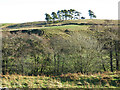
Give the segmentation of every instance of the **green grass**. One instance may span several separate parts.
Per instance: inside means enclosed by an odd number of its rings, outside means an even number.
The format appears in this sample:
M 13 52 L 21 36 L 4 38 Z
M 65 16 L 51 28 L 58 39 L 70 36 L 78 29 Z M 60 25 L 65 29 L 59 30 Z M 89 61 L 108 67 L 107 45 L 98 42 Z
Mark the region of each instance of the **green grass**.
M 61 22 L 49 24 L 45 24 L 47 22 L 43 21 L 33 22 L 29 22 L 17 24 L 8 24 L 6 23 L 2 24 L 1 28 L 2 26 L 2 28 L 7 30 L 11 29 L 15 30 L 14 29 L 18 28 L 19 31 L 20 27 L 22 29 L 27 28 L 25 29 L 30 28 L 37 28 L 44 27 L 46 25 L 48 26 L 51 25 L 49 26 L 54 25 L 59 25 L 73 23 L 81 24 L 82 23 L 96 24 L 106 24 L 107 22 L 107 20 L 103 19 L 104 20 L 100 19 L 102 20 L 98 19 L 87 19 L 81 20 L 83 19 L 79 20 L 66 20 Z M 110 20 L 110 24 L 116 24 L 119 22 L 116 20 Z M 10 27 L 6 29 L 7 26 L 11 26 L 12 25 L 17 25 L 11 28 Z
M 14 25 L 14 23 L 2 23 L 1 25 L 0 23 L 0 27 L 4 28 L 5 27 L 12 25 Z
M 64 31 L 67 30 L 71 33 L 74 32 L 82 31 L 86 30 L 84 31 L 88 30 L 89 26 L 85 26 L 73 25 L 68 25 L 64 26 L 57 26 L 44 28 L 43 29 L 45 32 L 45 34 L 49 35 L 47 36 L 60 35 L 64 37 L 69 37 L 70 35 Z
M 79 30 L 87 30 L 89 27 L 89 25 L 81 26 L 83 25 L 66 25 L 62 26 L 58 26 L 44 27 L 33 27 L 27 28 L 29 27 L 25 28 L 12 29 L 2 30 L 5 31 L 9 31 L 22 30 L 30 30 L 34 29 L 47 30 L 54 30 L 58 29 L 63 30 L 69 29 L 70 31 Z
M 90 32 L 91 32 L 89 29 L 90 26 L 88 25 L 83 26 L 81 25 L 65 25 L 63 26 L 59 26 L 45 27 L 40 27 L 26 28 L 12 29 L 8 29 L 7 31 L 13 31 L 20 30 L 18 31 L 27 30 L 35 30 L 33 29 L 43 30 L 44 32 L 44 36 L 51 37 L 57 35 L 59 35 L 65 38 L 65 37 L 69 37 L 70 35 L 64 31 L 67 30 L 71 33 L 74 32 L 82 32 L 80 31 L 85 32 L 83 31 L 87 32 L 85 31 Z M 7 30 L 3 30 L 5 31 Z
M 78 25 L 66 25 L 64 26 L 58 26 L 48 27 L 45 29 L 53 29 L 51 30 L 55 29 L 59 29 L 63 30 L 67 29 L 71 31 L 78 30 L 87 30 L 89 26 L 89 25 L 84 26 Z
M 74 88 L 120 88 L 120 72 L 115 72 L 111 74 L 110 72 L 106 72 L 108 73 L 101 74 L 97 73 L 99 74 L 93 74 L 87 75 L 79 73 L 75 73 L 71 74 L 72 73 L 64 74 L 63 74 L 59 76 L 48 76 L 50 77 L 42 76 L 29 76 L 15 75 L 17 74 L 13 75 L 2 75 L 2 87 L 15 88 L 24 88 L 22 87 L 29 88 L 71 88 L 69 87 Z

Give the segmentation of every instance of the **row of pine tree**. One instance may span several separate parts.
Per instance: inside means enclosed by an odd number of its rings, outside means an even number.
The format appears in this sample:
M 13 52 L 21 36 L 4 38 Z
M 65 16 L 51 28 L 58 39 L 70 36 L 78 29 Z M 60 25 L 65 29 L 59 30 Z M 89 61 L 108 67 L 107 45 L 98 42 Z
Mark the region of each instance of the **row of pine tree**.
M 56 14 L 56 12 L 52 12 L 51 15 L 47 13 L 45 15 L 45 19 L 47 22 L 51 22 L 51 21 L 55 22 L 57 20 L 61 20 L 59 21 L 64 20 L 71 20 L 75 19 L 73 20 L 78 19 L 85 19 L 85 17 L 81 16 L 82 13 L 78 11 L 74 10 L 76 9 L 65 10 L 67 9 L 63 10 L 58 10 Z M 95 18 L 96 18 L 96 16 L 92 10 L 88 10 L 88 11 L 90 18 L 90 19 Z

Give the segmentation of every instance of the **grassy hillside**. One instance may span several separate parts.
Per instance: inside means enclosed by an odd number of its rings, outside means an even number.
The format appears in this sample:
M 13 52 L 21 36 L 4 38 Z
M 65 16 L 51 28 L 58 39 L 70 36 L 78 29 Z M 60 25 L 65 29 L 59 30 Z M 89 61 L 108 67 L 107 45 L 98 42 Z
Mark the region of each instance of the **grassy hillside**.
M 47 87 L 57 87 L 61 88 L 71 87 L 83 88 L 110 87 L 112 88 L 119 87 L 120 82 L 119 81 L 119 74 L 114 73 L 119 72 L 120 68 L 119 69 L 120 63 L 119 64 L 120 54 L 120 41 L 118 29 L 118 20 L 108 20 L 86 19 L 84 20 L 71 20 L 63 21 L 55 23 L 46 23 L 45 21 L 37 22 L 32 22 L 17 24 L 6 24 L 1 26 L 3 46 L 2 52 L 3 56 L 2 66 L 3 80 L 3 87 L 28 87 L 32 88 Z M 86 74 L 93 73 L 99 73 L 110 72 L 105 74 L 88 75 Z M 12 74 L 13 78 L 9 78 Z M 44 77 L 40 75 L 45 75 Z M 53 80 L 52 75 L 54 78 Z
M 92 19 L 86 19 L 82 20 L 67 20 L 54 23 L 47 24 L 45 21 L 34 22 L 30 22 L 17 24 L 8 24 L 6 23 L 1 25 L 1 27 L 3 30 L 6 29 L 4 30 L 8 29 L 6 30 L 11 29 L 26 28 L 24 29 L 30 28 L 34 28 L 32 27 L 37 28 L 43 27 L 56 26 L 67 25 L 71 24 L 75 25 L 74 24 L 84 25 L 91 24 L 89 25 L 94 24 L 108 24 L 108 23 L 112 25 L 113 24 L 117 25 L 118 23 L 118 21 L 116 20 L 106 20 Z

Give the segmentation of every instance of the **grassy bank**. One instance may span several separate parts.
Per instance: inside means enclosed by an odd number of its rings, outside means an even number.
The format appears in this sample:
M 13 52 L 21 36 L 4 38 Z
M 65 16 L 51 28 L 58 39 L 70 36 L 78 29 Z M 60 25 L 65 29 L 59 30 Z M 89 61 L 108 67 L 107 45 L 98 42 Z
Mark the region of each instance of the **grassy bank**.
M 106 72 L 102 74 L 99 73 L 86 75 L 87 74 L 76 73 L 72 73 L 64 74 L 57 76 L 50 76 L 48 77 L 43 75 L 43 76 L 25 76 L 14 74 L 16 75 L 12 75 L 6 74 L 8 75 L 2 75 L 2 85 L 3 87 L 14 88 L 25 88 L 23 87 L 28 88 L 120 88 L 120 72 Z

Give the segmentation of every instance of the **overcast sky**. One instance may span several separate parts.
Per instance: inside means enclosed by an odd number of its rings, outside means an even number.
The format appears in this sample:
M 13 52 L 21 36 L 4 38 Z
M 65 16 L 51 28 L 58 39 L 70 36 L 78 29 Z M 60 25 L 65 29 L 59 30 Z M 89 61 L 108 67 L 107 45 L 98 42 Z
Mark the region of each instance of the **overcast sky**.
M 0 0 L 0 23 L 19 23 L 28 22 L 37 21 L 41 21 L 45 20 L 45 15 L 43 14 L 47 13 L 51 14 L 52 10 L 53 11 L 57 12 L 58 10 L 67 9 L 74 9 L 81 12 L 82 14 L 83 17 L 84 15 L 87 19 L 89 18 L 88 13 L 89 8 L 91 10 L 96 14 L 98 20 L 99 19 L 118 19 L 118 1 L 120 0 Z

